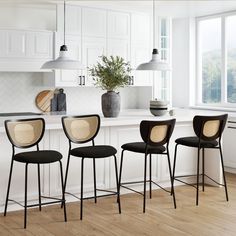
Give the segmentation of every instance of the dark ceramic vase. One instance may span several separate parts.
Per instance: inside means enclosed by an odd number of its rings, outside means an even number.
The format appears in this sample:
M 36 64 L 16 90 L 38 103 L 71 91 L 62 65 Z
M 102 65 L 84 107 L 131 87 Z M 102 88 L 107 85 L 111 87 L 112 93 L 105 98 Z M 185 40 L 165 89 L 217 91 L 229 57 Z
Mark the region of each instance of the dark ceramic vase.
M 108 91 L 102 95 L 102 110 L 104 117 L 117 117 L 119 115 L 120 109 L 120 94 L 113 91 Z

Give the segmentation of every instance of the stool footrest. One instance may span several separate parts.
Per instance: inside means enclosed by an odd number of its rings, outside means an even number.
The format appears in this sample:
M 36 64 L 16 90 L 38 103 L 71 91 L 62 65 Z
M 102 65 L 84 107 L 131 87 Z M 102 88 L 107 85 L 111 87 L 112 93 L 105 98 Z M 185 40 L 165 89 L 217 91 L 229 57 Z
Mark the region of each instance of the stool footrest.
M 45 205 L 49 205 L 52 204 L 65 202 L 65 200 L 57 198 L 42 196 L 40 197 L 43 198 L 52 199 L 56 201 L 54 201 L 41 203 L 40 205 L 39 203 L 27 205 L 26 206 L 17 201 L 16 201 L 12 199 L 9 199 L 7 200 L 15 203 L 19 205 L 24 208 L 25 207 L 36 207 L 41 205 L 41 206 Z
M 124 182 L 120 184 L 120 186 L 136 193 L 141 195 L 145 195 L 143 193 L 138 191 L 124 185 L 128 185 L 140 183 L 144 183 L 144 181 L 134 181 L 132 182 Z M 171 191 L 167 190 L 155 182 L 151 180 L 149 180 L 145 181 L 149 183 L 150 182 L 154 184 L 166 192 L 171 193 Z
M 97 199 L 98 198 L 105 197 L 109 196 L 118 195 L 118 192 L 108 190 L 96 189 L 98 191 L 108 192 L 110 194 L 105 194 L 96 196 Z M 81 198 L 72 193 L 68 192 L 66 192 L 64 193 L 72 196 L 79 200 L 81 200 Z M 82 200 L 94 199 L 95 197 L 93 196 L 89 197 L 82 198 L 84 199 Z
M 173 178 L 175 180 L 181 182 L 185 184 L 193 187 L 195 188 L 197 187 L 193 184 L 190 184 L 186 182 L 179 179 L 180 178 L 193 177 L 197 177 L 197 175 L 183 175 L 181 176 L 177 176 Z M 215 183 L 221 186 L 225 186 L 225 185 L 220 183 L 216 181 L 212 178 L 205 174 L 199 174 L 199 177 L 204 175 L 206 177 Z

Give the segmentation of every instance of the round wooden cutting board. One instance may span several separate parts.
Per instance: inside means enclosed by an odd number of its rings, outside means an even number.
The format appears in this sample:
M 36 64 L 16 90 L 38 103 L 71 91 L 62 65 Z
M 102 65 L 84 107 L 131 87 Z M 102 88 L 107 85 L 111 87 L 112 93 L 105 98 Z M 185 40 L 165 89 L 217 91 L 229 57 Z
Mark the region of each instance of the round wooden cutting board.
M 35 101 L 36 105 L 41 111 L 46 112 L 50 112 L 51 110 L 51 99 L 53 98 L 54 94 L 54 90 L 44 90 L 40 92 L 36 97 Z

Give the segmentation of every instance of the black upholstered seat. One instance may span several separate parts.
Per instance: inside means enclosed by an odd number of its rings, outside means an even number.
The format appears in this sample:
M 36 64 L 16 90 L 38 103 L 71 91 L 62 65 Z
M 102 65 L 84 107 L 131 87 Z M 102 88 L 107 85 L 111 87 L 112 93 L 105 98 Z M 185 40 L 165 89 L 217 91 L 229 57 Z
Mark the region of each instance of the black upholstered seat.
M 198 147 L 199 143 L 199 138 L 196 136 L 192 136 L 194 137 L 185 137 L 179 138 L 174 141 L 178 144 L 179 144 L 191 147 Z M 219 143 L 215 140 L 210 141 L 202 140 L 200 142 L 200 147 L 203 148 L 212 148 L 217 146 L 218 144 Z
M 62 159 L 62 155 L 59 152 L 51 150 L 44 150 L 40 151 L 35 151 L 25 152 L 19 153 L 14 156 L 14 160 L 19 162 L 37 164 L 43 164 L 56 162 Z
M 145 153 L 146 143 L 144 142 L 135 142 L 131 143 L 127 143 L 121 146 L 122 149 L 124 150 L 133 151 L 131 152 Z M 148 149 L 147 150 L 149 154 L 160 154 L 164 152 L 166 150 L 164 146 L 154 146 L 148 145 Z
M 114 155 L 118 152 L 117 151 L 114 147 L 107 145 L 95 145 L 97 146 L 92 146 L 80 147 L 72 149 L 70 153 L 71 155 L 81 157 L 96 158 L 100 158 L 109 157 Z

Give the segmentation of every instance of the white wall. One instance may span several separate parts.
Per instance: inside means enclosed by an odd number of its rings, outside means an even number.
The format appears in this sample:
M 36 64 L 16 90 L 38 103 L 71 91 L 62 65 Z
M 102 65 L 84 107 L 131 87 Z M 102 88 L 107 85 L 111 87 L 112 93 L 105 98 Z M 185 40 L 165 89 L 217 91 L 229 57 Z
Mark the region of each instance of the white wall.
M 174 19 L 172 25 L 172 46 L 173 44 L 172 53 L 172 77 L 173 75 L 172 84 L 173 87 L 172 92 L 172 99 L 174 107 L 187 107 L 194 102 L 195 72 L 195 38 L 194 19 L 190 18 L 181 18 L 179 19 Z

